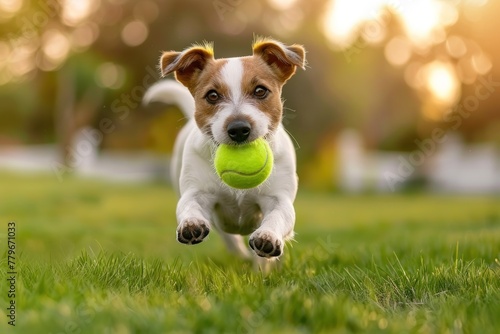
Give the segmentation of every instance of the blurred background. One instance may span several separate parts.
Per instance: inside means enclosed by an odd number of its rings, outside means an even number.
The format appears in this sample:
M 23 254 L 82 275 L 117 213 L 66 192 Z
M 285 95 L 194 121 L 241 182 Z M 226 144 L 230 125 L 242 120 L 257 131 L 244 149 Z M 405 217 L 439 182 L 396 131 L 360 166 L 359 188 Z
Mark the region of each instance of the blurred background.
M 0 168 L 26 172 L 49 171 L 59 182 L 72 175 L 128 181 L 168 180 L 167 164 L 176 134 L 183 124 L 182 115 L 176 107 L 159 104 L 140 106 L 145 89 L 159 79 L 157 64 L 162 50 L 182 50 L 195 42 L 214 41 L 216 58 L 250 55 L 253 36 L 271 36 L 288 44 L 303 44 L 307 50 L 308 66 L 306 71 L 299 70 L 284 88 L 285 108 L 284 123 L 296 142 L 299 177 L 304 188 L 349 192 L 390 192 L 417 189 L 458 193 L 500 193 L 500 61 L 499 24 L 500 0 L 223 0 L 42 0 L 0 0 Z

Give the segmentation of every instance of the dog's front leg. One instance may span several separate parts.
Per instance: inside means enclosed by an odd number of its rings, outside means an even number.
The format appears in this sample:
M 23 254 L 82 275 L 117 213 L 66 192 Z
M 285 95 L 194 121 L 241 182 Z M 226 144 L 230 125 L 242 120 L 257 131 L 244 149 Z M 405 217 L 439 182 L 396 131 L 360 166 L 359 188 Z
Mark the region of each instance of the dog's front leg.
M 178 225 L 176 233 L 178 242 L 189 244 L 196 244 L 202 242 L 205 237 L 209 234 L 210 226 L 209 217 L 214 205 L 214 195 L 209 193 L 204 192 L 197 190 L 188 191 L 182 194 L 177 206 L 177 217 Z
M 258 256 L 269 258 L 278 257 L 282 255 L 285 240 L 292 238 L 294 233 L 293 231 L 295 220 L 295 213 L 293 205 L 293 199 L 285 196 L 264 196 L 258 201 L 263 214 L 263 219 L 260 227 L 252 233 L 249 239 L 249 244 Z

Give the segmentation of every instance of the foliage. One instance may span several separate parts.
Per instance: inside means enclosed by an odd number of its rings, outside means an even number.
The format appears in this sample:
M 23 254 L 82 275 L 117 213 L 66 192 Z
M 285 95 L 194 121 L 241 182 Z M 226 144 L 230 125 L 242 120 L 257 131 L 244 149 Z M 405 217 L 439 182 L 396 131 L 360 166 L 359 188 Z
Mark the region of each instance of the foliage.
M 404 30 L 397 19 L 386 12 L 369 16 L 365 26 L 355 30 L 356 38 L 350 41 L 350 47 L 340 50 L 332 45 L 322 24 L 333 0 L 296 0 L 283 2 L 274 0 L 240 1 L 217 0 L 157 1 L 146 0 L 134 1 L 89 0 L 85 1 L 26 1 L 14 0 L 0 6 L 0 94 L 3 108 L 0 112 L 0 130 L 5 136 L 0 143 L 14 140 L 23 143 L 72 142 L 59 133 L 57 127 L 98 126 L 100 120 L 112 116 L 118 128 L 101 144 L 108 148 L 135 146 L 119 136 L 128 126 L 117 106 L 123 107 L 124 96 L 133 97 L 128 111 L 134 112 L 134 122 L 141 118 L 153 123 L 139 105 L 144 89 L 159 78 L 157 74 L 149 80 L 152 72 L 157 73 L 156 65 L 161 50 L 181 50 L 195 42 L 214 41 L 216 57 L 247 55 L 254 35 L 273 36 L 287 43 L 303 43 L 308 51 L 309 66 L 305 72 L 300 71 L 284 88 L 286 106 L 297 112 L 286 121 L 287 127 L 297 138 L 302 148 L 298 154 L 299 161 L 308 161 L 318 153 L 317 145 L 332 127 L 350 127 L 360 130 L 367 138 L 370 149 L 413 150 L 415 138 L 426 136 L 440 122 L 423 117 L 421 112 L 436 110 L 443 112 L 443 108 L 423 106 L 421 102 L 426 98 L 423 90 L 409 87 L 406 78 L 411 71 L 389 65 L 383 48 L 394 39 L 401 41 Z M 463 75 L 471 72 L 470 59 L 496 60 L 499 54 L 496 42 L 498 1 L 455 2 L 453 6 L 437 0 L 446 8 L 453 8 L 439 33 L 435 32 L 433 48 L 421 49 L 415 46 L 410 53 L 417 57 L 411 64 L 422 65 L 438 59 L 467 65 Z M 492 94 L 457 131 L 467 134 L 467 140 L 498 140 L 497 94 Z M 82 124 L 62 124 L 60 112 L 64 100 L 77 111 L 70 118 L 76 118 L 88 108 L 96 109 L 89 112 L 95 118 Z M 455 59 L 445 53 L 447 42 L 441 36 L 461 37 L 467 47 L 466 59 Z M 80 101 L 84 95 L 97 95 L 93 89 L 102 90 L 103 99 L 96 107 Z M 463 97 L 474 96 L 477 80 L 463 83 Z M 378 42 L 369 41 L 370 28 L 374 29 Z M 141 141 L 141 148 L 153 148 L 150 141 Z M 492 74 L 497 82 L 498 70 L 493 67 Z M 105 145 L 123 140 L 125 145 Z M 368 6 L 358 9 L 365 16 Z M 381 6 L 384 1 L 371 1 Z M 457 23 L 449 28 L 450 20 Z M 355 1 L 343 1 L 352 5 Z

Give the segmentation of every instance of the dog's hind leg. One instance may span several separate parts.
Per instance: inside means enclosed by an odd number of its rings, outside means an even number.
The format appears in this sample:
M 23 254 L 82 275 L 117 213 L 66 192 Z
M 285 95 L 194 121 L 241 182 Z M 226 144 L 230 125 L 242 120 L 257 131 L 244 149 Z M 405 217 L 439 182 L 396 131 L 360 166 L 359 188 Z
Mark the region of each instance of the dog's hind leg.
M 250 249 L 246 245 L 242 236 L 238 234 L 232 234 L 228 233 L 223 230 L 224 223 L 224 215 L 220 206 L 216 206 L 212 216 L 213 225 L 219 233 L 227 248 L 230 252 L 244 259 L 251 259 L 252 255 Z
M 234 234 L 229 234 L 223 231 L 219 231 L 221 236 L 229 251 L 234 254 L 240 257 L 240 258 L 249 260 L 253 257 L 251 252 L 244 241 L 243 236 Z

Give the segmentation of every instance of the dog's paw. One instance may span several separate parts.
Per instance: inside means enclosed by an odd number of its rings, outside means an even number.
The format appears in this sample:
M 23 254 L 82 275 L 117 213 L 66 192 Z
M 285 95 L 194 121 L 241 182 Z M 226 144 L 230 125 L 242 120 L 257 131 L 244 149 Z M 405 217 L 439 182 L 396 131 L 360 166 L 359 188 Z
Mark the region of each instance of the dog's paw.
M 283 252 L 283 248 L 284 242 L 274 233 L 270 231 L 261 231 L 257 230 L 250 236 L 249 241 L 250 246 L 255 252 L 259 256 L 268 258 L 275 257 L 279 257 Z
M 203 241 L 204 238 L 208 235 L 210 230 L 209 225 L 206 221 L 194 218 L 192 219 L 186 219 L 180 223 L 177 229 L 177 240 L 182 243 L 187 244 L 197 244 Z

